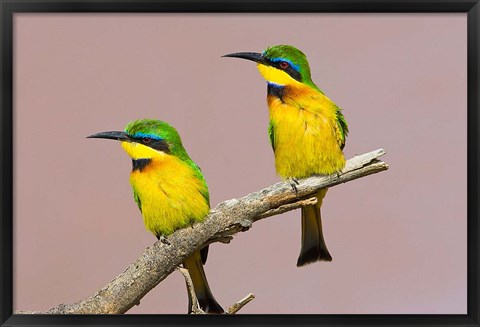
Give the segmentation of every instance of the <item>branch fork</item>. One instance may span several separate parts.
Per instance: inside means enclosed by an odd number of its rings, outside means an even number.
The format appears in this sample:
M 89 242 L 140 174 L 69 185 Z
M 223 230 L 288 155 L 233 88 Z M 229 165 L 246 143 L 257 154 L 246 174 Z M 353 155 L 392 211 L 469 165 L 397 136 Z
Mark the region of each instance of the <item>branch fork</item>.
M 192 314 L 207 314 L 200 308 L 199 303 L 194 291 L 193 284 L 191 278 L 187 269 L 183 268 L 178 268 L 178 269 L 184 277 L 187 285 L 188 295 L 190 299 L 191 306 L 191 310 Z M 230 306 L 225 312 L 225 314 L 234 314 L 244 307 L 247 304 L 255 298 L 255 296 L 253 293 L 249 293 L 249 294 L 240 300 Z
M 240 198 L 224 201 L 211 210 L 209 214 L 202 223 L 195 224 L 195 228 L 186 228 L 178 230 L 168 237 L 170 246 L 158 241 L 145 249 L 143 253 L 120 274 L 94 294 L 73 304 L 61 304 L 44 312 L 17 311 L 16 313 L 71 314 L 119 314 L 124 313 L 139 302 L 141 298 L 179 267 L 185 259 L 193 253 L 207 244 L 215 242 L 229 243 L 236 233 L 247 230 L 257 221 L 308 205 L 316 203 L 316 198 L 311 196 L 323 188 L 330 187 L 383 171 L 388 170 L 388 165 L 377 158 L 386 153 L 382 148 L 371 152 L 356 156 L 348 161 L 341 173 L 327 176 L 312 176 L 298 181 L 295 193 L 288 182 L 280 182 L 263 189 Z M 250 294 L 227 309 L 227 313 L 233 314 L 254 298 L 254 294 Z

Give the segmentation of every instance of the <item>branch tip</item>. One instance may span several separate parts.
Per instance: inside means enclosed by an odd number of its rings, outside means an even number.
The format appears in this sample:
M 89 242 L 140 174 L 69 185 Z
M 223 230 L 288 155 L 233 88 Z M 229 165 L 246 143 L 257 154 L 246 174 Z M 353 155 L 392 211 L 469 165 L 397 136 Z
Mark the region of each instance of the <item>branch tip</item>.
M 224 241 L 229 242 L 235 234 L 240 232 L 243 226 L 248 226 L 259 220 L 305 206 L 315 204 L 317 200 L 313 195 L 321 189 L 334 186 L 386 170 L 390 167 L 378 158 L 386 153 L 382 148 L 371 152 L 356 156 L 348 160 L 344 169 L 339 176 L 314 176 L 301 180 L 297 188 L 299 197 L 292 195 L 291 188 L 284 182 L 277 183 L 242 197 L 225 201 L 213 208 L 203 222 L 198 224 L 199 228 L 192 229 L 188 228 L 179 229 L 169 236 L 170 246 L 165 246 L 161 240 L 146 248 L 144 252 L 120 274 L 94 294 L 73 304 L 61 304 L 44 312 L 15 311 L 22 314 L 34 313 L 39 314 L 121 314 L 126 312 L 135 305 L 150 291 L 178 267 L 190 255 L 206 244 L 213 242 Z M 254 294 L 249 295 L 227 309 L 227 313 L 233 314 L 254 298 Z M 185 277 L 185 272 L 184 268 L 178 268 Z M 189 294 L 194 293 L 192 285 L 189 290 Z

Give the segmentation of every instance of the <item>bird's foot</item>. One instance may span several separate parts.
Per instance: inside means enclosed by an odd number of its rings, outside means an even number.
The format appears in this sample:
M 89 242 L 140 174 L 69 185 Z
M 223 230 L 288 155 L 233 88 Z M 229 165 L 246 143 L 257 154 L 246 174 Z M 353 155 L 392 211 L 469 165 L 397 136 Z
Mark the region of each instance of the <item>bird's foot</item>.
M 169 245 L 171 244 L 166 237 L 162 236 L 160 236 L 159 240 L 164 244 Z
M 290 177 L 289 179 L 288 177 L 288 181 L 290 185 L 291 186 L 293 191 L 297 194 L 298 194 L 298 191 L 296 186 L 299 185 L 299 181 L 295 178 L 294 177 Z

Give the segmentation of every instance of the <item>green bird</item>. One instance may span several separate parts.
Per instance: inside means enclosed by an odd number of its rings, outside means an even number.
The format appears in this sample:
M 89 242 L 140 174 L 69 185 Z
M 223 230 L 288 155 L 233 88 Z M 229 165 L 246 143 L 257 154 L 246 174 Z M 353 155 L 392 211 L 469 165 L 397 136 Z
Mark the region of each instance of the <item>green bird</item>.
M 166 122 L 149 119 L 130 121 L 124 131 L 116 131 L 102 132 L 87 137 L 90 138 L 100 138 L 120 141 L 123 148 L 132 159 L 132 170 L 130 176 L 130 182 L 133 189 L 134 198 L 141 212 L 146 229 L 154 234 L 157 238 L 167 242 L 165 238 L 179 229 L 191 226 L 195 223 L 203 221 L 209 212 L 210 208 L 208 188 L 200 168 L 196 164 L 189 156 L 183 146 L 178 132 Z M 208 246 L 196 252 L 186 259 L 183 264 L 188 270 L 192 280 L 195 293 L 198 299 L 201 309 L 207 313 L 223 313 L 224 311 L 215 299 L 209 287 L 203 267 L 207 258 Z M 191 309 L 191 303 L 189 303 L 189 314 Z
M 329 175 L 341 171 L 345 165 L 345 159 L 342 151 L 344 147 L 348 129 L 347 123 L 339 107 L 322 92 L 311 79 L 310 68 L 305 54 L 295 47 L 288 45 L 278 45 L 267 48 L 263 53 L 245 52 L 228 54 L 223 57 L 233 57 L 255 61 L 258 69 L 267 82 L 267 100 L 270 119 L 268 132 L 275 157 L 276 172 L 283 178 L 292 181 L 295 189 L 296 179 L 316 175 Z M 302 231 L 302 244 L 297 266 L 301 266 L 320 260 L 329 261 L 333 260 L 324 240 L 320 209 L 327 190 L 323 189 L 317 193 L 318 204 L 303 207 L 301 211 Z

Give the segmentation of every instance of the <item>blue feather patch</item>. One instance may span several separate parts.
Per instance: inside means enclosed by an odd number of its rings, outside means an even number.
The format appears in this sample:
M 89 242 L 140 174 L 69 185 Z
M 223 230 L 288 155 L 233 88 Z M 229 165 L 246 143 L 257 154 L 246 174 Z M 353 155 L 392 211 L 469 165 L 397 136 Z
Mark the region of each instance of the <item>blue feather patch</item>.
M 144 133 L 138 132 L 133 135 L 134 138 L 150 138 L 154 140 L 161 140 L 162 138 L 156 135 Z
M 283 58 L 279 57 L 281 58 L 271 58 L 270 61 L 274 62 L 276 62 L 274 63 L 283 61 L 289 63 L 289 64 L 294 70 L 298 72 L 300 71 L 300 67 L 289 60 L 290 59 Z

